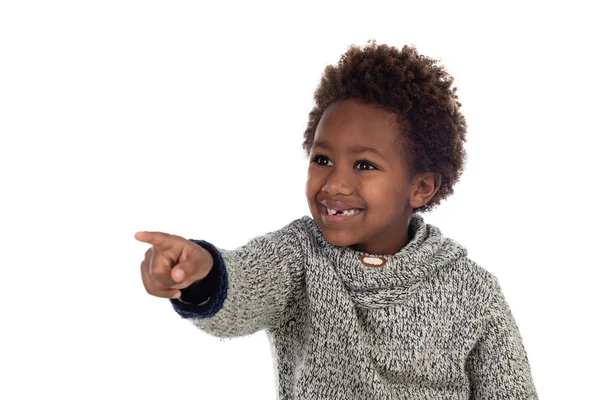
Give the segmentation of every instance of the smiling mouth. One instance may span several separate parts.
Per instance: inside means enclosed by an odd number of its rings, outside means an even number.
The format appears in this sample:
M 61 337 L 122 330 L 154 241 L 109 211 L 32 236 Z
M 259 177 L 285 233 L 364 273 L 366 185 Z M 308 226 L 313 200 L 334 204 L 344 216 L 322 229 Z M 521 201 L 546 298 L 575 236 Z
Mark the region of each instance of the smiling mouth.
M 321 215 L 325 221 L 332 222 L 336 222 L 345 221 L 353 218 L 360 214 L 365 210 L 361 209 L 356 209 L 338 210 L 330 209 L 319 203 L 319 208 Z
M 353 209 L 341 210 L 337 210 L 326 208 L 328 216 L 329 215 L 341 215 L 348 216 L 356 214 L 362 210 L 358 209 Z

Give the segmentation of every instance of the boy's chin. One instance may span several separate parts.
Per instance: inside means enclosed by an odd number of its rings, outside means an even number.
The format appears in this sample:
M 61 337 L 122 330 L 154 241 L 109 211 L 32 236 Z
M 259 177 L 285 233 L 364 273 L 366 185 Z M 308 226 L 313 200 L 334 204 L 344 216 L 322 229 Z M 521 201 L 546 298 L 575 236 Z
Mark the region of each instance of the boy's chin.
M 339 247 L 348 247 L 353 245 L 357 243 L 357 238 L 352 235 L 344 234 L 340 232 L 328 232 L 326 229 L 323 233 L 325 238 L 328 242 L 334 246 Z
M 324 225 L 320 218 L 316 218 L 313 214 L 313 218 L 319 227 L 323 235 L 328 242 L 332 245 L 338 247 L 347 247 L 351 246 L 360 242 L 360 239 L 356 229 L 333 229 Z

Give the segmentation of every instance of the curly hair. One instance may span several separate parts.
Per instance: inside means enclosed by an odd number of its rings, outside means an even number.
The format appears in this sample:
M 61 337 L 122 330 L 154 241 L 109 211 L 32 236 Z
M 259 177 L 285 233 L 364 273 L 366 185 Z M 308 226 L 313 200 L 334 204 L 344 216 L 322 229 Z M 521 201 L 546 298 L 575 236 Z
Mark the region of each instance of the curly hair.
M 466 120 L 459 110 L 461 105 L 456 94 L 456 88 L 452 87 L 453 79 L 437 61 L 419 54 L 414 46 L 404 46 L 401 50 L 385 45 L 378 45 L 371 39 L 363 48 L 353 45 L 341 57 L 337 65 L 328 65 L 314 94 L 315 106 L 309 114 L 309 120 L 304 135 L 303 147 L 308 155 L 313 144 L 317 126 L 327 107 L 338 100 L 354 99 L 395 113 L 400 124 L 408 126 L 403 142 L 409 162 L 410 178 L 421 172 L 439 173 L 442 177 L 441 186 L 429 203 L 413 210 L 416 212 L 427 212 L 433 209 L 454 192 L 453 187 L 458 181 L 463 172 L 467 156 L 462 143 L 466 141 Z

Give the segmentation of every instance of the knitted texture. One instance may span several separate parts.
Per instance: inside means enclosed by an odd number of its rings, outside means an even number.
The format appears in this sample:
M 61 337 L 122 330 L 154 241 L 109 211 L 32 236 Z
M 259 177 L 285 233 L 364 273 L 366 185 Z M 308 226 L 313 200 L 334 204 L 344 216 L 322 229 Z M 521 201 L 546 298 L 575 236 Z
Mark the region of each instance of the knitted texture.
M 445 399 L 480 400 L 487 399 L 537 399 L 528 359 L 518 328 L 496 277 L 468 258 L 466 249 L 454 240 L 444 237 L 437 227 L 425 223 L 421 215 L 415 213 L 409 225 L 410 242 L 394 255 L 385 256 L 387 263 L 379 268 L 366 267 L 360 260 L 361 253 L 347 247 L 336 247 L 327 242 L 315 222 L 309 217 L 300 218 L 279 230 L 253 239 L 247 244 L 234 250 L 219 249 L 229 278 L 227 296 L 220 309 L 207 319 L 182 314 L 203 331 L 220 338 L 240 337 L 265 329 L 273 350 L 279 399 L 379 399 Z

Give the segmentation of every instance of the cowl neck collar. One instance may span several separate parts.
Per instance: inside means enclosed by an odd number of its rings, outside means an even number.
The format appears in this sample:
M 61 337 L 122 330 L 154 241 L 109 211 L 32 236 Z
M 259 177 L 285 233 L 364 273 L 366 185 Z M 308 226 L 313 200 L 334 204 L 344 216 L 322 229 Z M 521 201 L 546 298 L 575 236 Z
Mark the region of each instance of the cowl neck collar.
M 414 214 L 409 223 L 409 235 L 410 241 L 396 253 L 391 255 L 371 254 L 357 251 L 349 247 L 340 247 L 334 246 L 326 240 L 316 222 L 312 218 L 307 217 L 308 226 L 334 267 L 357 306 L 368 308 L 379 308 L 402 302 L 416 291 L 425 279 L 431 275 L 437 270 L 446 266 L 467 255 L 467 250 L 454 240 L 445 237 L 436 226 L 426 223 L 420 214 Z M 385 258 L 386 263 L 378 268 L 366 267 L 361 260 L 362 255 Z

